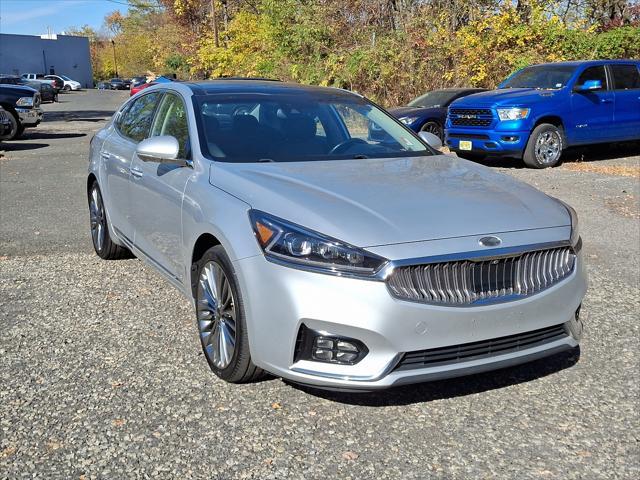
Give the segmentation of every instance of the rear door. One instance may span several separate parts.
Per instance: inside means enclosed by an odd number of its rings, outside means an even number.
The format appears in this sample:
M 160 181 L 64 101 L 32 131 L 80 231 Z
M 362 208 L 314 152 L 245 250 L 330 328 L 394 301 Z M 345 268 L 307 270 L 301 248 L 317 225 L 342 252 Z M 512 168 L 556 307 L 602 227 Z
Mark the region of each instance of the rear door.
M 615 97 L 614 118 L 616 134 L 616 140 L 631 140 L 640 139 L 640 72 L 637 64 L 627 64 L 615 63 L 608 66 L 612 80 L 614 97 Z
M 571 144 L 578 144 L 595 143 L 608 141 L 615 138 L 615 130 L 613 122 L 614 116 L 614 96 L 610 88 L 606 69 L 604 65 L 586 67 L 574 83 L 571 100 L 572 109 L 568 129 Z M 579 87 L 587 82 L 588 81 L 601 81 L 602 88 L 598 90 L 578 91 Z

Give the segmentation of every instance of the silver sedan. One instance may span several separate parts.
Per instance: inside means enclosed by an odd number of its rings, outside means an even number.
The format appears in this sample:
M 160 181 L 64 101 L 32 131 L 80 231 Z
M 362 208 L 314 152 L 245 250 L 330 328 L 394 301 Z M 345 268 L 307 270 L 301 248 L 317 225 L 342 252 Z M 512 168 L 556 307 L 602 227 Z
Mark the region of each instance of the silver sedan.
M 134 255 L 151 265 L 194 304 L 201 344 L 212 371 L 228 382 L 254 381 L 266 372 L 300 383 L 335 389 L 368 390 L 462 375 L 514 365 L 577 347 L 582 331 L 580 309 L 587 283 L 576 214 L 571 207 L 529 186 L 477 164 L 438 153 L 439 140 L 425 133 L 418 137 L 384 111 L 361 96 L 342 90 L 267 81 L 238 79 L 155 85 L 130 98 L 91 142 L 87 188 L 93 244 L 98 255 L 106 260 Z

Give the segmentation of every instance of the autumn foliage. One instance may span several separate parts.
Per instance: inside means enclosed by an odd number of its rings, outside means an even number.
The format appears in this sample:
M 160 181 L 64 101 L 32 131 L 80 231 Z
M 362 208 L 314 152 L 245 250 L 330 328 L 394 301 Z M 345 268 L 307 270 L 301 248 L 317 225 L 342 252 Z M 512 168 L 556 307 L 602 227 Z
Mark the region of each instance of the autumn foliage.
M 400 104 L 428 89 L 453 86 L 492 87 L 515 69 L 537 62 L 601 58 L 640 58 L 640 6 L 637 0 L 524 0 L 520 1 L 474 0 L 213 0 L 131 0 L 132 7 L 125 16 L 117 12 L 107 16 L 102 33 L 92 32 L 94 71 L 99 79 L 116 74 L 112 50 L 115 45 L 119 75 L 126 76 L 147 73 L 176 73 L 178 77 L 199 79 L 226 76 L 255 76 L 334 86 L 356 90 L 387 105 Z

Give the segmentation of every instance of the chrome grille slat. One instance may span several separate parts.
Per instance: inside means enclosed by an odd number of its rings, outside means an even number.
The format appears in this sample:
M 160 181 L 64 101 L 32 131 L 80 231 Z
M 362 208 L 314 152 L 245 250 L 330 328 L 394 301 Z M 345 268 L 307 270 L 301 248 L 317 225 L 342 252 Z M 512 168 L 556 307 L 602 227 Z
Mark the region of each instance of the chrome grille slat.
M 396 298 L 418 302 L 457 306 L 468 305 L 478 302 L 509 300 L 516 296 L 527 296 L 535 294 L 560 282 L 572 272 L 575 264 L 575 255 L 570 246 L 529 252 L 515 256 L 492 259 L 470 260 L 461 260 L 396 267 L 387 280 L 388 288 Z

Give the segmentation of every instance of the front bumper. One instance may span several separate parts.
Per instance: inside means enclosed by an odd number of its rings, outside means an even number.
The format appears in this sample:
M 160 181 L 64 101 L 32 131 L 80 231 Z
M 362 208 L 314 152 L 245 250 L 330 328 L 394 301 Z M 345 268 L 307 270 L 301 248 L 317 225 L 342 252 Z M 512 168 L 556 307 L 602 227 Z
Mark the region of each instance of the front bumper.
M 40 107 L 27 109 L 28 108 L 17 108 L 15 109 L 18 114 L 21 124 L 25 127 L 35 127 L 42 121 L 43 117 L 43 111 Z
M 338 277 L 302 271 L 270 263 L 261 255 L 236 261 L 235 266 L 243 297 L 248 326 L 250 347 L 253 361 L 265 370 L 293 381 L 320 387 L 355 390 L 375 390 L 398 385 L 457 376 L 509 366 L 546 356 L 578 345 L 580 325 L 575 316 L 587 288 L 586 274 L 580 253 L 574 271 L 570 276 L 554 286 L 535 295 L 511 302 L 469 307 L 451 307 L 408 302 L 393 298 L 383 282 Z M 393 370 L 404 353 L 467 343 L 519 334 L 565 323 L 567 336 L 552 342 L 519 351 L 456 363 L 409 370 Z M 356 365 L 341 365 L 304 360 L 293 361 L 298 331 L 302 323 L 310 329 L 359 340 L 365 344 L 369 353 Z M 448 241 L 424 242 L 437 251 Z M 511 234 L 513 238 L 525 236 L 522 232 Z
M 450 128 L 445 131 L 445 144 L 454 152 L 459 152 L 501 157 L 509 157 L 522 158 L 529 136 L 529 130 L 518 130 L 514 131 L 508 130 L 501 131 L 497 130 L 489 130 L 457 128 Z M 472 145 L 471 150 L 462 150 L 460 147 L 460 141 L 470 141 Z

